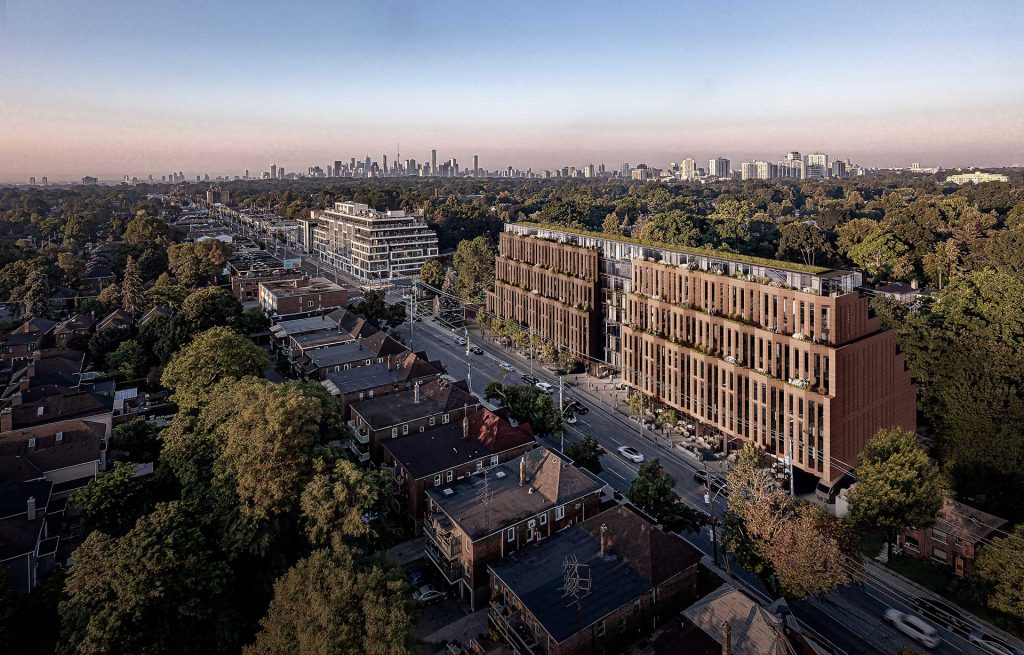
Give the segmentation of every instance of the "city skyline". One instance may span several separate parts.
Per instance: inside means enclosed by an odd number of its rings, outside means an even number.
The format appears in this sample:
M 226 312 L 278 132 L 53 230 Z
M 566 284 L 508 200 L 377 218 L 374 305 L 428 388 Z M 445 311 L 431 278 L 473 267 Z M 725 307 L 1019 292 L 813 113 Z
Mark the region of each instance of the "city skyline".
M 0 180 L 23 183 L 31 176 L 70 180 L 89 174 L 106 180 L 178 169 L 232 175 L 272 160 L 292 169 L 333 160 L 335 152 L 393 154 L 396 145 L 419 160 L 439 146 L 463 162 L 477 153 L 488 168 L 549 168 L 570 163 L 644 161 L 660 166 L 690 155 L 700 160 L 724 154 L 738 163 L 796 149 L 834 153 L 871 166 L 994 166 L 1019 164 L 1024 150 L 1024 45 L 1014 32 L 1024 18 L 1024 5 L 1004 1 L 969 6 L 950 2 L 822 6 L 799 3 L 767 7 L 750 3 L 730 10 L 702 1 L 679 6 L 600 4 L 581 10 L 528 2 L 498 6 L 451 2 L 426 11 L 407 3 L 306 4 L 301 12 L 270 3 L 219 3 L 214 7 L 183 2 L 145 8 L 126 0 L 109 0 L 84 7 L 61 1 L 44 13 L 24 1 L 7 1 L 0 22 L 0 52 L 9 63 L 0 74 L 6 95 L 0 106 Z

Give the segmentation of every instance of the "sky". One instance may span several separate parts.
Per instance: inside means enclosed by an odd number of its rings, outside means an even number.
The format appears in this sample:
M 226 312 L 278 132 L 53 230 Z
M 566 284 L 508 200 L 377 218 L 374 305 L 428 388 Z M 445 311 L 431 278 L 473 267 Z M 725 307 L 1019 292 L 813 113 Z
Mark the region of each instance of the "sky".
M 276 163 L 290 170 L 363 156 L 427 160 L 433 147 L 442 161 L 454 156 L 465 167 L 477 153 L 484 168 L 550 168 L 591 163 L 664 165 L 687 157 L 779 160 L 787 151 L 824 152 L 868 166 L 998 166 L 1024 163 L 1024 1 L 862 0 L 857 2 L 644 0 L 534 1 L 270 0 L 0 0 L 0 181 L 27 182 L 28 176 L 75 179 L 87 174 L 106 179 L 184 171 L 188 176 L 257 173 Z

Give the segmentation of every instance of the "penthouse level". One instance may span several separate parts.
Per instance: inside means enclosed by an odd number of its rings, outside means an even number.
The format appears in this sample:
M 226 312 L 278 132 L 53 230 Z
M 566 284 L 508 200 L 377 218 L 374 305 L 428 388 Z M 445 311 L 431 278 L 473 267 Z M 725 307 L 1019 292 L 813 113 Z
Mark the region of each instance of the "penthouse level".
M 892 332 L 883 330 L 860 291 L 860 273 L 667 245 L 522 223 L 506 225 L 506 241 L 535 243 L 534 249 L 589 249 L 593 254 L 578 271 L 568 267 L 562 274 L 587 280 L 596 266 L 600 306 L 587 314 L 605 338 L 597 357 L 621 373 L 625 383 L 732 439 L 751 440 L 778 457 L 792 456 L 795 467 L 830 481 L 855 464 L 868 439 L 880 428 L 896 426 L 915 429 L 916 393 Z M 532 312 L 519 312 L 500 300 L 505 273 L 499 268 L 488 308 L 497 315 L 531 326 L 542 338 L 553 338 L 552 326 Z

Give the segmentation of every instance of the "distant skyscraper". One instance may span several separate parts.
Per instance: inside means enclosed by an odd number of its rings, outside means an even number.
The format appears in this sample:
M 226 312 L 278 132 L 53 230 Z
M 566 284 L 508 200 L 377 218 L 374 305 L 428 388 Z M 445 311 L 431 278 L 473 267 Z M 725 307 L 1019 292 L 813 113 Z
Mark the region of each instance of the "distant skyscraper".
M 334 170 L 333 175 L 338 178 L 341 174 L 341 168 L 342 162 L 339 160 L 334 160 Z
M 47 176 L 43 176 L 42 179 L 42 186 L 48 186 L 48 180 Z
M 694 158 L 686 158 L 681 162 L 680 169 L 680 177 L 685 180 L 694 179 L 696 176 L 696 164 Z
M 709 164 L 708 175 L 712 177 L 722 178 L 726 178 L 730 176 L 730 160 L 723 157 L 719 157 L 714 159 L 709 160 Z
M 277 165 L 275 164 L 271 164 L 270 169 L 270 179 L 277 179 Z
M 478 176 L 479 172 L 479 156 L 474 154 L 473 159 L 473 175 L 474 177 Z
M 29 178 L 29 183 L 31 186 L 35 186 L 36 184 L 36 179 L 34 176 Z
M 756 175 L 758 179 L 773 179 L 779 177 L 779 166 L 771 162 L 759 161 L 756 164 Z
M 620 179 L 630 179 L 631 171 L 630 166 L 627 162 L 623 162 L 620 166 Z
M 801 154 L 797 151 L 792 151 L 786 155 L 786 161 L 803 161 Z
M 831 173 L 832 177 L 838 178 L 842 178 L 846 177 L 847 168 L 846 163 L 842 160 L 834 160 L 831 165 Z
M 431 174 L 436 174 L 437 168 L 437 153 L 436 149 L 431 149 Z
M 386 175 L 388 171 L 387 162 L 387 155 L 385 154 L 383 155 L 382 156 L 382 170 Z
M 278 179 L 285 179 L 285 171 L 284 167 L 278 167 Z
M 828 178 L 831 174 L 829 156 L 821 153 L 813 153 L 805 156 L 805 178 Z

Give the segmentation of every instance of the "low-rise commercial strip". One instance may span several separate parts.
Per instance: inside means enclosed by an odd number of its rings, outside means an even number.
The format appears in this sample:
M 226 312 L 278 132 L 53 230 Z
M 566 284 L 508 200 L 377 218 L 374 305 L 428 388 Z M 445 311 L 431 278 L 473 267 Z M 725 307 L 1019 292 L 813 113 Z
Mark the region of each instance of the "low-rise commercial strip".
M 752 441 L 780 459 L 789 457 L 797 469 L 831 482 L 855 465 L 867 441 L 880 427 L 916 428 L 916 393 L 892 332 L 883 330 L 860 288 L 860 273 L 669 245 L 527 223 L 509 223 L 501 237 L 495 291 L 486 297 L 488 312 L 529 327 L 533 333 L 621 373 L 625 383 L 722 434 L 725 438 Z M 596 302 L 587 303 L 596 271 Z M 598 344 L 592 339 L 595 332 L 604 338 Z

